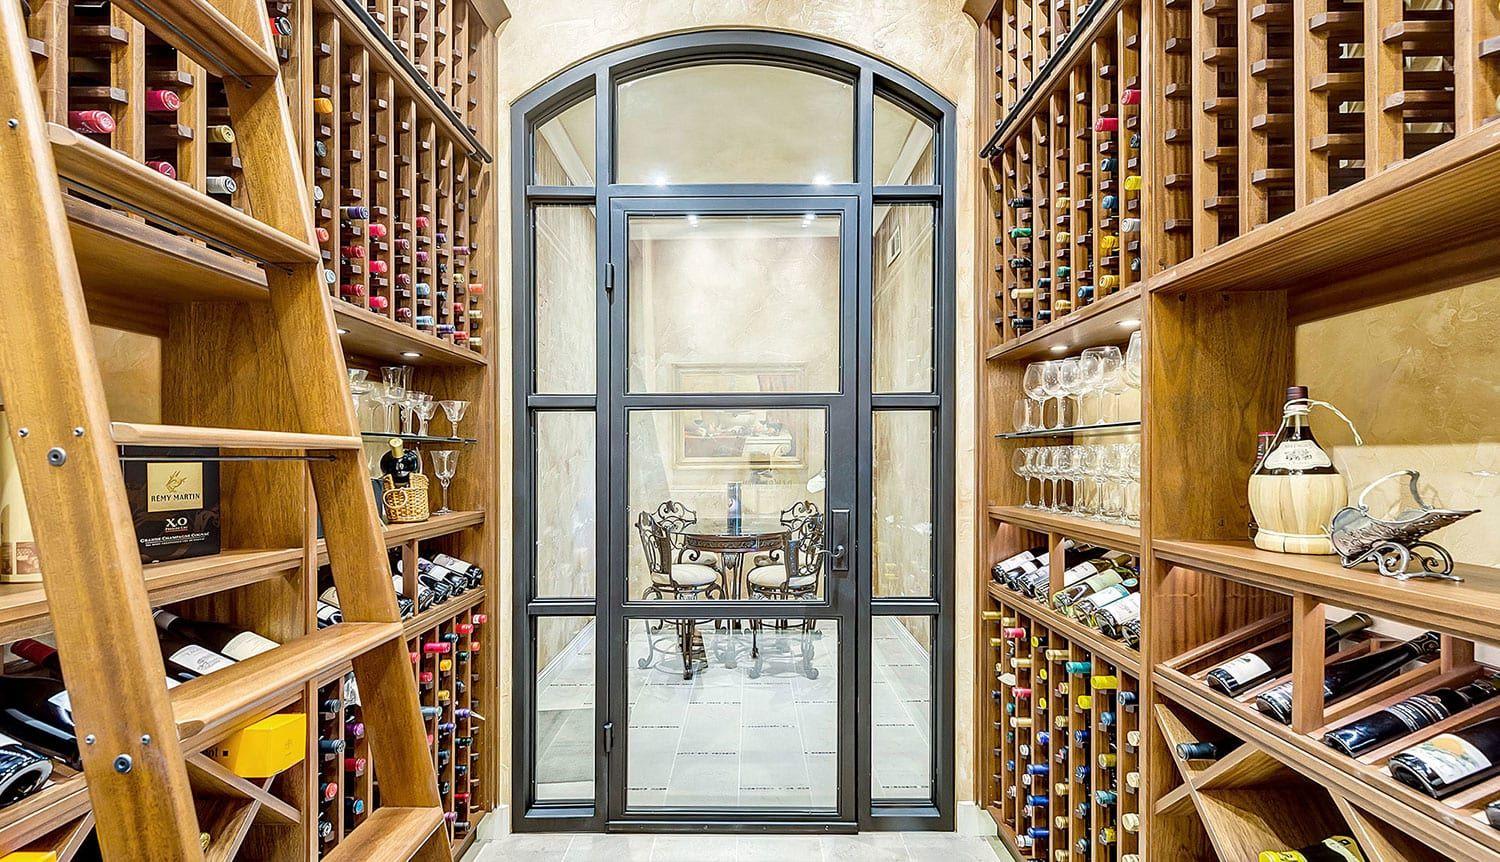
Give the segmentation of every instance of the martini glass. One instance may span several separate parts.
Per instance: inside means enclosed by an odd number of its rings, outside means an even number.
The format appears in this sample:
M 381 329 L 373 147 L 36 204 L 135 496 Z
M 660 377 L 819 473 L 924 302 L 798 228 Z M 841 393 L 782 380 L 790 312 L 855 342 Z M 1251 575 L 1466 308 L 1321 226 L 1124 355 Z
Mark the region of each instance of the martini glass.
M 431 394 L 419 393 L 419 397 L 416 402 L 413 409 L 420 423 L 419 432 L 420 436 L 426 437 L 429 433 L 429 422 L 435 414 L 438 407 Z
M 459 436 L 457 430 L 457 423 L 463 419 L 470 402 L 463 400 L 445 400 L 437 402 L 450 422 L 451 428 L 451 437 L 455 438 Z

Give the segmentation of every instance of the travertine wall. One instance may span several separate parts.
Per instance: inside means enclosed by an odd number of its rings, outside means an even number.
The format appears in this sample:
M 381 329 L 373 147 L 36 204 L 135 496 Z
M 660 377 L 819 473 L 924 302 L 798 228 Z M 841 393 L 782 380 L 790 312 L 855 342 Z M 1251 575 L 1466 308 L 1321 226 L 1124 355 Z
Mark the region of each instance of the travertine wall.
M 961 0 L 723 0 L 711 3 L 694 0 L 509 0 L 512 17 L 499 35 L 500 142 L 509 142 L 509 105 L 530 89 L 581 60 L 627 44 L 677 32 L 727 27 L 780 30 L 818 37 L 849 46 L 907 70 L 959 106 L 957 195 L 958 399 L 956 559 L 958 637 L 957 702 L 957 798 L 973 800 L 972 747 L 973 634 L 968 623 L 974 616 L 973 502 L 975 458 L 972 387 L 967 384 L 976 374 L 973 344 L 972 249 L 975 195 L 974 161 L 962 155 L 971 149 L 976 24 L 962 12 Z M 510 499 L 510 403 L 509 376 L 501 374 L 498 406 L 501 500 Z M 502 202 L 510 200 L 508 147 L 503 143 L 498 149 L 495 193 Z M 509 595 L 510 532 L 502 528 L 500 595 Z M 510 335 L 508 315 L 496 321 L 496 356 L 507 356 Z M 509 678 L 503 678 L 499 714 L 507 720 L 510 714 Z M 510 272 L 509 240 L 500 243 L 498 272 Z M 508 799 L 510 784 L 508 764 L 502 764 L 498 791 Z M 509 284 L 497 284 L 497 308 L 509 308 Z M 510 237 L 507 207 L 501 206 L 498 235 Z M 509 751 L 509 724 L 502 728 L 501 753 Z M 508 603 L 498 631 L 509 634 Z

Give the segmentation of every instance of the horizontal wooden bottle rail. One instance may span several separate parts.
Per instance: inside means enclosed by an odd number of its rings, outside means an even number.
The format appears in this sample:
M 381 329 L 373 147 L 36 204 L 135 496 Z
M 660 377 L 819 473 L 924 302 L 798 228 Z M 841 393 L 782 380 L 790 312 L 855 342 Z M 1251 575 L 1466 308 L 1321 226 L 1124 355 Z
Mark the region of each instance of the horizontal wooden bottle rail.
M 1121 695 L 1139 699 L 1139 679 L 1081 643 L 1073 641 L 1033 612 L 1039 608 L 995 598 L 986 609 L 1000 616 L 983 627 L 981 638 L 1001 640 L 986 671 L 993 693 L 985 712 L 985 738 L 990 756 L 991 807 L 1006 842 L 1024 859 L 1100 862 L 1139 852 L 1140 768 L 1138 700 L 1122 704 Z M 1034 774 L 1040 765 L 1048 767 L 1044 775 Z M 1047 829 L 1045 835 L 1030 831 L 1037 828 Z

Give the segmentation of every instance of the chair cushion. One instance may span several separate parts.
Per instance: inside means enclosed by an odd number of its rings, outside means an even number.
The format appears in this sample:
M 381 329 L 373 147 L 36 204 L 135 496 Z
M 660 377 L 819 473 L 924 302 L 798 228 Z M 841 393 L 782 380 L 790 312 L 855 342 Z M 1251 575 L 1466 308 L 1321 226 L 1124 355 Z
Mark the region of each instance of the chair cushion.
M 701 587 L 716 582 L 719 578 L 716 570 L 707 566 L 683 563 L 672 565 L 670 582 L 666 576 L 660 573 L 652 573 L 653 581 L 661 585 L 672 583 L 681 586 Z
M 756 586 L 767 588 L 780 588 L 787 582 L 787 573 L 784 566 L 777 564 L 754 567 L 747 575 L 748 582 Z

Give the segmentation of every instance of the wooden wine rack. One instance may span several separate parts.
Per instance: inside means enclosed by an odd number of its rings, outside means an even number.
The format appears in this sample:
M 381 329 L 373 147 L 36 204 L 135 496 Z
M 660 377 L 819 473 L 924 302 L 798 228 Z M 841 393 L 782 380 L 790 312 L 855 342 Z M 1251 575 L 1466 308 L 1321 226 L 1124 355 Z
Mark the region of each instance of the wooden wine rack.
M 1286 386 L 1294 384 L 1294 327 L 1493 277 L 1500 272 L 1500 215 L 1489 193 L 1500 181 L 1500 9 L 1482 2 L 1254 3 L 1243 0 L 1155 0 L 1091 4 L 1069 20 L 1068 35 L 1041 49 L 1010 34 L 1033 10 L 974 0 L 965 6 L 980 23 L 976 151 L 991 206 L 975 224 L 977 246 L 992 250 L 974 285 L 983 365 L 978 393 L 980 535 L 977 607 L 1017 616 L 1134 677 L 1142 694 L 1138 853 L 1146 860 L 1245 860 L 1261 850 L 1301 847 L 1335 833 L 1353 835 L 1375 861 L 1500 858 L 1500 833 L 1478 817 L 1484 804 L 1500 798 L 1500 782 L 1490 781 L 1439 802 L 1398 783 L 1380 769 L 1392 750 L 1353 760 L 1320 743 L 1322 732 L 1354 715 L 1477 673 L 1474 644 L 1499 644 L 1500 569 L 1460 562 L 1464 583 L 1398 582 L 1330 558 L 1276 554 L 1251 547 L 1245 486 L 1257 432 L 1277 426 Z M 1027 363 L 1102 345 L 1122 345 L 1136 326 L 1144 335 L 1142 524 L 1134 529 L 1020 507 L 1027 490 L 1011 468 L 1017 447 L 1091 442 L 1064 434 L 1036 440 L 1008 438 Z M 1143 633 L 1137 653 L 989 583 L 989 566 L 1029 547 L 1056 547 L 1065 538 L 1140 554 Z M 1343 703 L 1321 704 L 1323 621 L 1329 606 L 1444 634 L 1442 658 Z M 1290 728 L 1206 688 L 1200 678 L 1210 663 L 1281 635 L 1293 638 L 1297 705 Z M 1120 152 L 1116 182 L 1139 175 L 1139 188 L 1120 191 L 1120 216 L 1139 215 L 1139 234 L 1110 269 L 1093 240 L 1060 254 L 1058 217 L 1066 216 L 1070 241 L 1100 229 L 1100 142 L 1091 125 L 1108 109 L 1140 134 L 1139 152 Z M 975 711 L 990 717 L 976 760 L 980 797 L 1007 836 L 1028 825 L 1009 795 L 1008 755 L 988 674 L 975 691 Z M 1244 741 L 1217 763 L 1182 762 L 1173 745 L 1194 739 Z M 981 620 L 975 664 L 994 668 L 993 624 Z M 1404 742 L 1494 713 L 1482 705 Z M 1139 85 L 1140 103 L 1125 105 L 1126 83 Z M 1100 274 L 1119 274 L 1118 290 L 1102 290 Z M 1011 317 L 1035 319 L 1029 330 L 1014 330 Z M 1030 258 L 1033 271 L 1008 266 L 1012 258 Z M 1091 303 L 1077 293 L 1084 282 L 1095 287 Z M 1118 859 L 1123 847 L 1092 858 Z M 1066 258 L 1068 283 L 1055 273 Z
M 1118 650 L 1097 651 L 1088 645 L 1104 639 L 1074 640 L 1080 625 L 1056 626 L 1065 618 L 992 584 L 987 608 L 1000 616 L 980 630 L 986 644 L 997 638 L 1007 645 L 991 649 L 991 702 L 984 715 L 997 743 L 992 752 L 994 796 L 989 809 L 1002 826 L 1001 835 L 1020 858 L 1082 860 L 1089 862 L 1139 852 L 1138 833 L 1124 827 L 1121 814 L 1139 814 L 1140 795 L 1129 783 L 1139 777 L 1138 750 L 1129 740 L 1140 730 L 1139 685 L 1135 670 L 1113 662 Z M 1118 689 L 1090 689 L 1093 674 L 1117 677 Z M 1026 761 L 1049 765 L 1047 776 L 1027 776 Z M 1068 674 L 1064 662 L 1089 662 L 1088 674 Z M 1035 827 L 1048 830 L 1029 844 L 1019 839 Z M 1046 805 L 1028 805 L 1028 796 L 1046 796 Z M 1005 637 L 1006 629 L 1023 631 L 1020 638 Z M 1030 691 L 1027 697 L 1017 697 L 1017 688 Z M 1114 755 L 1112 766 L 1100 757 Z M 1108 835 L 1112 840 L 1100 844 L 1099 837 Z M 1122 693 L 1133 699 L 1128 705 L 1121 698 Z
M 383 527 L 384 546 L 428 554 L 443 551 L 495 572 L 492 371 L 482 333 L 498 235 L 488 194 L 496 112 L 488 105 L 495 31 L 507 13 L 500 2 L 376 3 L 294 0 L 234 9 L 246 22 L 210 26 L 214 9 L 197 1 L 152 10 L 151 4 L 112 3 L 82 11 L 55 0 L 5 10 L 7 49 L 15 45 L 12 72 L 35 71 L 0 88 L 17 139 L 38 143 L 23 166 L 18 149 L 2 165 L 20 207 L 8 222 L 9 270 L 24 266 L 44 298 L 34 304 L 17 295 L 10 318 L 36 330 L 36 339 L 10 332 L 5 340 L 7 420 L 59 439 L 61 421 L 106 455 L 75 449 L 68 461 L 95 484 L 27 496 L 40 542 L 48 526 L 111 511 L 118 499 L 114 444 L 218 446 L 237 458 L 222 465 L 223 552 L 140 568 L 132 541 L 96 551 L 116 522 L 44 551 L 49 579 L 43 584 L 0 584 L 0 643 L 55 634 L 72 689 L 110 673 L 120 698 L 99 740 L 182 737 L 180 755 L 138 762 L 128 786 L 62 770 L 38 793 L 0 810 L 0 851 L 51 851 L 67 862 L 93 833 L 120 835 L 123 812 L 151 805 L 151 815 L 125 817 L 151 858 L 198 858 L 198 828 L 210 836 L 207 858 L 316 861 L 326 851 L 338 859 L 457 858 L 494 802 L 496 731 L 482 722 L 454 721 L 475 755 L 461 790 L 446 771 L 447 795 L 415 780 L 430 769 L 404 704 L 405 640 L 461 621 L 496 616 L 493 593 L 483 586 L 402 624 L 388 608 L 377 569 L 369 591 L 353 589 L 349 537 L 380 528 L 352 521 L 364 478 L 330 496 L 324 462 L 363 462 L 363 442 L 346 417 L 345 368 L 416 365 L 413 388 L 470 403 L 451 501 L 463 510 L 418 523 Z M 249 629 L 281 643 L 268 657 L 162 695 L 135 681 L 160 673 L 147 607 Z M 354 743 L 370 765 L 356 790 L 370 807 L 359 818 L 342 819 L 342 784 L 336 798 L 335 841 L 318 838 L 320 691 L 352 671 L 364 679 L 370 738 Z M 163 425 L 111 421 L 89 340 L 89 323 L 154 337 L 159 342 Z M 309 715 L 306 759 L 269 781 L 239 780 L 202 753 L 242 726 L 276 711 Z M 472 644 L 467 682 L 450 708 L 494 689 L 494 639 Z M 348 623 L 316 629 L 319 567 L 333 563 Z M 79 134 L 69 128 L 68 111 L 89 108 L 109 111 L 116 129 L 108 135 Z M 158 38 L 154 10 L 185 27 L 200 48 L 192 55 Z M 45 410 L 27 401 L 26 377 L 17 369 L 49 368 L 52 389 Z M 82 619 L 111 619 L 93 653 L 75 636 Z M 50 363 L 48 349 L 82 340 L 68 356 L 77 366 Z M 171 90 L 181 104 L 164 111 L 146 93 Z M 87 567 L 89 594 L 61 592 Z M 471 827 L 459 833 L 441 827 L 444 809 Z M 321 349 L 336 327 L 345 355 Z M 95 614 L 87 596 L 111 600 L 114 611 Z M 344 206 L 368 207 L 369 220 L 344 218 Z M 275 351 L 295 342 L 296 366 Z

